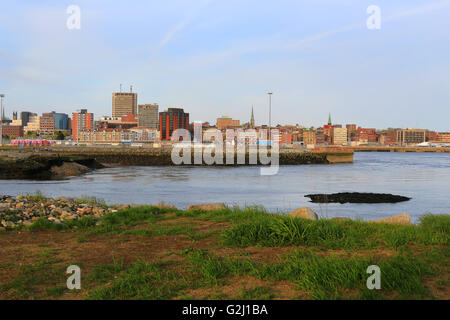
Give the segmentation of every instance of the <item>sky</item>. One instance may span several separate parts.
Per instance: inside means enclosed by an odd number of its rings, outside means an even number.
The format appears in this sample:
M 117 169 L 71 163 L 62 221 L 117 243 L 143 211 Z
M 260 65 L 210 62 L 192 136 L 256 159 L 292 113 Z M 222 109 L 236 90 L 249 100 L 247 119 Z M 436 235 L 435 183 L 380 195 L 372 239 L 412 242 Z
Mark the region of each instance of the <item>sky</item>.
M 121 83 L 125 92 L 132 85 L 139 104 L 158 103 L 162 112 L 169 107 L 181 107 L 190 113 L 190 120 L 215 122 L 222 114 L 248 123 L 253 105 L 257 125 L 268 123 L 269 106 L 267 92 L 272 92 L 272 124 L 295 124 L 318 127 L 327 122 L 329 112 L 335 124 L 353 123 L 368 128 L 410 127 L 450 132 L 450 0 L 278 0 L 176 0 L 158 1 L 86 0 L 22 1 L 5 0 L 0 12 L 0 93 L 5 94 L 4 103 L 8 117 L 15 111 L 47 112 L 52 111 L 70 113 L 85 107 L 97 117 L 112 115 L 112 92 L 117 92 Z M 371 4 L 381 8 L 381 29 L 367 29 L 367 9 Z M 67 9 L 71 4 L 80 7 L 80 29 L 67 29 Z

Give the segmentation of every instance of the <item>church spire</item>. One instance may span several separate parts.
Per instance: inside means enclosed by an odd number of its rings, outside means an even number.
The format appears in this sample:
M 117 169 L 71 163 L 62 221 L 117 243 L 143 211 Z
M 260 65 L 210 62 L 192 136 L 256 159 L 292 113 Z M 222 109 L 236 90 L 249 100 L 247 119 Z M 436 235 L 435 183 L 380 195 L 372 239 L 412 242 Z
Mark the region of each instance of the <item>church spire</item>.
M 331 113 L 329 113 L 328 124 L 330 127 L 332 124 L 331 117 Z
M 253 104 L 252 106 L 252 110 L 251 114 L 250 127 L 253 128 L 255 127 L 254 115 L 253 108 Z

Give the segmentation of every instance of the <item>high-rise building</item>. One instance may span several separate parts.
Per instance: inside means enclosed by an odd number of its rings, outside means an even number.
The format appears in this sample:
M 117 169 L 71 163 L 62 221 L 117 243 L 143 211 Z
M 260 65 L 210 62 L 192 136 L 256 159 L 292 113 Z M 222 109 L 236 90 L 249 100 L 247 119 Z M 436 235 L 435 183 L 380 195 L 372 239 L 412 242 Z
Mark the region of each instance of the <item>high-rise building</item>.
M 140 127 L 144 127 L 149 128 L 158 129 L 159 127 L 158 111 L 159 107 L 158 104 L 144 104 L 138 106 L 138 122 Z
M 79 132 L 83 130 L 92 130 L 94 127 L 94 115 L 93 113 L 89 113 L 88 114 L 87 109 L 81 109 L 80 112 L 74 113 L 72 115 L 72 139 L 73 141 L 77 141 L 79 137 Z
M 126 116 L 131 113 L 136 116 L 137 114 L 137 93 L 133 93 L 130 89 L 130 92 L 120 92 L 112 93 L 112 117 L 117 117 Z
M 40 129 L 40 117 L 35 113 L 29 113 L 27 116 L 27 121 L 25 126 L 24 124 L 24 131 L 25 133 L 32 132 L 38 132 Z M 24 119 L 22 116 L 22 121 L 24 121 Z
M 173 132 L 177 129 L 184 129 L 189 130 L 189 113 L 185 113 L 182 108 L 168 108 L 168 110 L 163 112 L 159 113 L 160 140 L 170 140 Z
M 25 111 L 24 111 L 20 113 L 20 118 L 22 121 L 22 126 L 27 126 L 29 121 L 30 121 L 30 117 L 35 116 L 36 114 L 31 112 Z

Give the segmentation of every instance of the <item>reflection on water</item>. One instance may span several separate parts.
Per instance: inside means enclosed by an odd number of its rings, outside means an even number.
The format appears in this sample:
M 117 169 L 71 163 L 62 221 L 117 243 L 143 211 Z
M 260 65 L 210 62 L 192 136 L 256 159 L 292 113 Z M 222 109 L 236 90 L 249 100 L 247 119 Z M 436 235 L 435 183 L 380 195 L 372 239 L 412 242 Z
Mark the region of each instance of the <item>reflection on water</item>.
M 63 181 L 40 181 L 2 180 L 0 186 L 0 193 L 5 194 L 33 193 L 38 190 L 49 196 L 65 196 L 76 197 L 87 195 L 105 199 L 109 203 L 156 203 L 162 201 L 184 208 L 191 204 L 206 202 L 224 202 L 230 205 L 262 205 L 272 211 L 286 212 L 301 206 L 308 206 L 324 217 L 343 216 L 354 218 L 369 219 L 407 212 L 416 218 L 425 212 L 440 213 L 450 213 L 450 200 L 448 196 L 450 188 L 450 154 L 426 153 L 356 153 L 354 164 L 282 166 L 276 176 L 261 176 L 259 168 L 255 166 L 241 167 L 178 167 L 174 166 L 154 167 L 131 167 L 105 168 L 86 175 Z M 345 191 L 394 193 L 414 198 L 410 201 L 394 204 L 312 204 L 303 195 L 311 193 L 328 193 Z

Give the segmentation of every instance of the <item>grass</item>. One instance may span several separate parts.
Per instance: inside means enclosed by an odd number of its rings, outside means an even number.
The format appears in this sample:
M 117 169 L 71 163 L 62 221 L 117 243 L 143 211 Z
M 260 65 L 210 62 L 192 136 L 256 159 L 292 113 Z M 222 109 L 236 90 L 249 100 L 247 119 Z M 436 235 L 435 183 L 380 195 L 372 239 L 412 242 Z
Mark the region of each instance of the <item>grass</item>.
M 130 267 L 126 269 L 118 275 L 118 279 L 111 282 L 106 286 L 94 290 L 88 293 L 87 298 L 96 300 L 129 299 L 168 299 L 177 295 L 181 289 L 187 288 L 187 283 L 184 278 L 173 272 L 165 270 L 163 264 L 152 263 L 148 263 L 144 261 L 137 261 Z
M 166 209 L 150 206 L 139 206 L 110 213 L 100 218 L 88 217 L 56 224 L 43 218 L 22 229 L 32 232 L 47 230 L 73 233 L 76 245 L 88 248 L 103 241 L 128 246 L 135 246 L 133 239 L 151 244 L 152 238 L 158 236 L 160 240 L 175 241 L 189 239 L 189 245 L 168 249 L 157 256 L 145 260 L 138 254 L 113 257 L 112 262 L 82 268 L 82 297 L 89 299 L 196 299 L 200 297 L 223 299 L 271 299 L 280 297 L 276 284 L 282 281 L 297 293 L 296 297 L 306 297 L 313 299 L 425 299 L 435 298 L 426 282 L 434 278 L 436 291 L 445 292 L 449 285 L 450 253 L 447 248 L 450 234 L 450 215 L 428 215 L 421 217 L 418 225 L 405 226 L 346 220 L 305 220 L 277 214 L 269 214 L 261 207 L 231 208 L 209 212 Z M 32 261 L 17 268 L 9 260 L 1 261 L 0 267 L 14 271 L 14 276 L 0 287 L 0 296 L 11 298 L 60 298 L 67 292 L 65 268 L 74 261 L 62 261 L 60 248 L 38 245 L 40 251 Z M 372 264 L 381 268 L 382 290 L 370 290 L 366 288 L 367 268 Z M 255 285 L 243 287 L 238 279 L 258 279 Z M 254 257 L 252 251 L 258 251 L 262 257 L 267 251 L 267 259 Z M 202 232 L 197 231 L 198 224 L 202 223 Z M 205 229 L 205 225 L 216 226 L 210 230 Z M 221 289 L 226 286 L 229 290 L 224 294 Z M 220 221 L 222 227 L 216 228 Z M 278 258 L 274 252 L 280 253 Z
M 0 286 L 0 292 L 5 293 L 7 297 L 25 299 L 34 296 L 40 291 L 40 287 L 44 285 L 46 286 L 46 295 L 54 297 L 58 294 L 61 295 L 62 293 L 60 284 L 65 283 L 64 274 L 65 268 L 57 263 L 61 262 L 61 260 L 57 258 L 57 252 L 50 250 L 43 250 L 39 255 L 38 261 L 30 264 L 26 264 L 19 267 L 17 276 L 12 281 L 5 285 Z
M 222 240 L 224 244 L 239 247 L 245 247 L 254 245 L 267 246 L 277 246 L 298 245 L 319 246 L 336 249 L 370 249 L 382 246 L 397 248 L 403 246 L 415 244 L 432 245 L 448 245 L 450 233 L 448 227 L 450 216 L 446 215 L 428 215 L 423 217 L 419 226 L 405 226 L 385 224 L 370 223 L 359 221 L 350 221 L 321 220 L 315 221 L 282 216 L 268 215 L 264 217 L 256 217 L 250 221 L 237 224 L 223 233 Z

